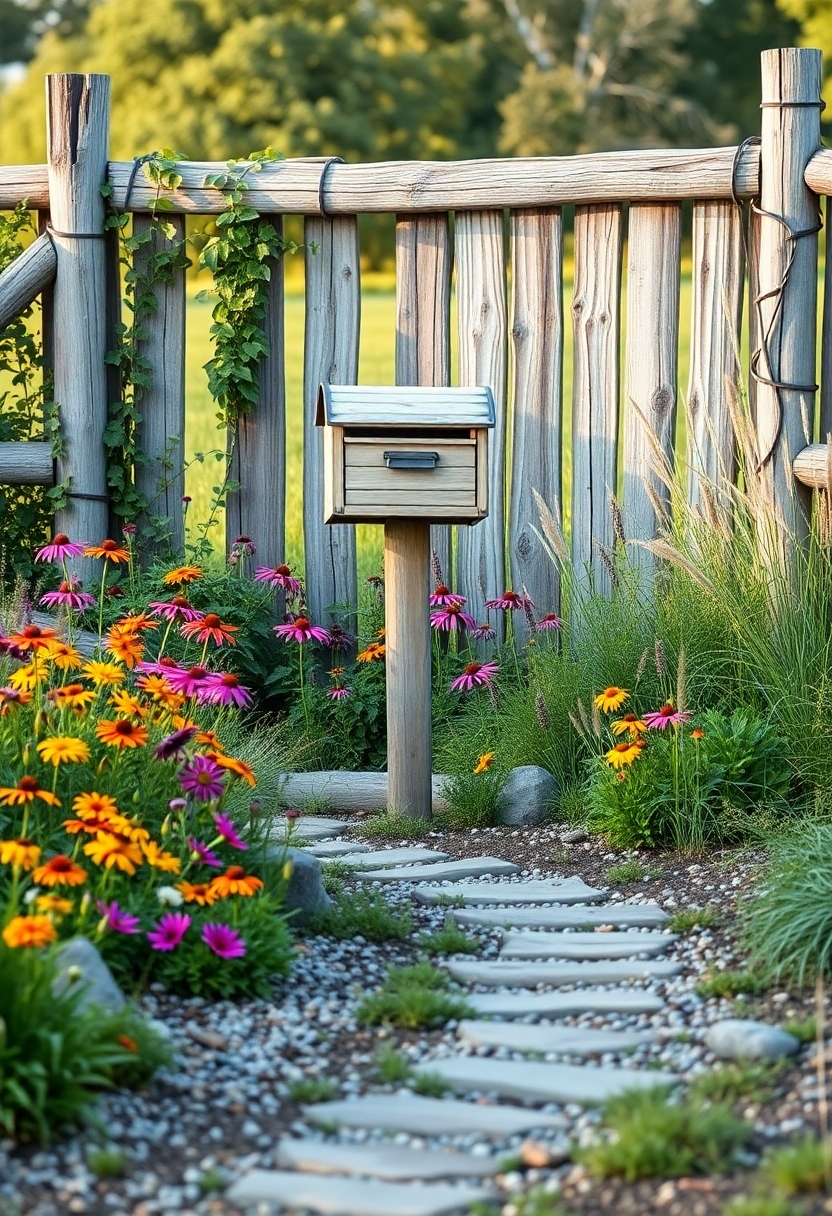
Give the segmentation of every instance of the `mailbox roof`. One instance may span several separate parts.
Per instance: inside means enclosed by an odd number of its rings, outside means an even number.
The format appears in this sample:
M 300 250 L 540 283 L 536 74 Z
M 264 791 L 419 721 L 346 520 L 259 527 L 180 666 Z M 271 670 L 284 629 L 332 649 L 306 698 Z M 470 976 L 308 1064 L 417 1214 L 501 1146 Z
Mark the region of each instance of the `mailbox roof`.
M 316 424 L 342 426 L 400 426 L 439 429 L 466 427 L 495 427 L 496 417 L 493 395 L 489 387 L 449 387 L 349 386 L 321 384 L 318 393 Z

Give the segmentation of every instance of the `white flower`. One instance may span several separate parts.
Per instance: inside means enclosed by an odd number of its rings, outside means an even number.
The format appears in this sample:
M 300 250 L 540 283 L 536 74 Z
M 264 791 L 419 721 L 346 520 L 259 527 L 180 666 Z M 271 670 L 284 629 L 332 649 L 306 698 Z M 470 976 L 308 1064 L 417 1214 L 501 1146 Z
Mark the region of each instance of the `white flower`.
M 157 894 L 158 902 L 164 906 L 178 907 L 181 906 L 184 900 L 182 893 L 175 888 L 170 886 L 163 886 L 158 889 Z
M 41 893 L 39 888 L 35 887 L 30 887 L 23 896 L 25 905 L 31 905 Z

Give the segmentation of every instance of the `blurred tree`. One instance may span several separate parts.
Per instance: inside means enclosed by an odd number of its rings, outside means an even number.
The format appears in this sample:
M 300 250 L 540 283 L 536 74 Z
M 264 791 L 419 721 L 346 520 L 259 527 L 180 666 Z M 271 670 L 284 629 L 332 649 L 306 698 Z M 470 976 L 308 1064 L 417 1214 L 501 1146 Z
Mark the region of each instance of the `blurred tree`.
M 83 28 L 89 13 L 89 0 L 0 0 L 0 64 L 13 63 L 29 60 L 35 53 L 40 39 L 46 31 L 51 30 L 65 36 L 76 34 Z
M 824 56 L 824 73 L 827 86 L 832 77 L 832 0 L 777 0 L 777 4 L 784 16 L 799 24 L 800 32 L 797 40 L 798 44 L 821 49 Z M 827 104 L 832 105 L 832 92 L 828 87 L 824 91 Z M 832 121 L 827 110 L 827 121 Z

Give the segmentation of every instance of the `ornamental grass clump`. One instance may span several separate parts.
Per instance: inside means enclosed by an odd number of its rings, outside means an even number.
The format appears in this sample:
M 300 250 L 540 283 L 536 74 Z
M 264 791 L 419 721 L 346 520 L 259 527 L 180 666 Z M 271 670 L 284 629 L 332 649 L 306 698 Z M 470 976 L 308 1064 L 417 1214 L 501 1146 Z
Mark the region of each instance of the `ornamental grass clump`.
M 355 1014 L 359 1023 L 369 1025 L 389 1024 L 407 1029 L 436 1028 L 450 1020 L 473 1016 L 471 1007 L 445 972 L 429 963 L 425 962 L 409 966 L 391 967 L 381 988 L 361 1001 Z

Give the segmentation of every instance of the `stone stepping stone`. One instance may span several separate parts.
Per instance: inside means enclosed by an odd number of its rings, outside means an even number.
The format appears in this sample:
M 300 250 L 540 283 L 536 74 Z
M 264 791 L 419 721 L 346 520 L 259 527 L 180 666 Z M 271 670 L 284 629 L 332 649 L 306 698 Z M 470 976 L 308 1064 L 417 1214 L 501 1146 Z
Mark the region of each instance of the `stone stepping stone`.
M 414 1179 L 433 1180 L 448 1178 L 490 1177 L 501 1171 L 503 1159 L 499 1156 L 478 1156 L 464 1152 L 421 1150 L 389 1144 L 337 1144 L 312 1140 L 285 1138 L 277 1144 L 276 1163 L 281 1168 L 321 1174 L 348 1174 L 372 1177 L 390 1181 Z
M 656 955 L 664 951 L 678 938 L 674 935 L 659 933 L 613 932 L 573 932 L 569 933 L 545 932 L 509 932 L 504 935 L 499 957 L 509 959 L 537 959 L 550 958 L 583 960 L 628 959 L 638 955 Z
M 615 990 L 583 989 L 568 993 L 544 993 L 512 992 L 508 993 L 466 994 L 466 1000 L 475 1013 L 483 1017 L 522 1018 L 532 1016 L 552 1018 L 590 1014 L 606 1015 L 611 1014 L 631 1015 L 660 1013 L 665 1006 L 661 998 L 652 993 L 622 988 Z
M 373 871 L 357 875 L 366 881 L 387 882 L 412 881 L 420 881 L 426 878 L 449 881 L 486 875 L 509 875 L 519 873 L 522 867 L 498 858 L 490 857 L 479 857 L 469 859 Z
M 604 897 L 604 892 L 588 886 L 577 876 L 566 879 L 538 880 L 525 883 L 498 883 L 484 884 L 474 883 L 460 884 L 452 893 L 440 887 L 418 887 L 414 892 L 415 898 L 421 902 L 434 904 L 449 896 L 467 905 L 485 905 L 500 904 L 524 906 L 545 903 L 573 904 L 593 901 Z M 508 871 L 491 871 L 495 873 L 505 873 Z
M 369 851 L 369 845 L 350 840 L 324 840 L 304 847 L 304 851 L 308 852 L 324 861 L 332 859 L 340 860 L 342 856 L 359 852 Z
M 457 1029 L 457 1038 L 474 1047 L 486 1047 L 503 1048 L 517 1052 L 546 1054 L 557 1053 L 580 1055 L 592 1055 L 610 1052 L 624 1052 L 655 1039 L 654 1033 L 641 1031 L 609 1031 L 552 1025 L 533 1025 L 522 1023 L 505 1023 L 488 1021 L 462 1020 Z
M 482 1105 L 456 1100 L 425 1098 L 407 1092 L 391 1094 L 372 1094 L 349 1100 L 338 1100 L 307 1105 L 302 1108 L 304 1117 L 311 1122 L 408 1133 L 412 1135 L 465 1135 L 476 1133 L 499 1139 L 524 1131 L 547 1128 L 564 1129 L 565 1121 L 562 1117 L 497 1105 Z
M 413 1068 L 416 1073 L 438 1075 L 458 1092 L 498 1093 L 502 1097 L 529 1102 L 552 1102 L 590 1104 L 601 1103 L 629 1089 L 644 1089 L 664 1084 L 673 1084 L 677 1079 L 671 1074 L 650 1070 L 639 1070 L 608 1067 L 590 1068 L 586 1066 L 496 1059 L 470 1056 L 428 1061 Z
M 488 909 L 484 908 L 454 909 L 452 915 L 458 924 L 473 924 L 509 927 L 527 927 L 559 929 L 584 926 L 591 927 L 609 924 L 617 926 L 642 927 L 653 927 L 664 924 L 670 917 L 656 904 L 632 905 L 618 904 L 601 907 L 558 907 Z
M 272 839 L 280 842 L 285 841 L 289 832 L 289 824 L 292 823 L 291 834 L 292 843 L 302 840 L 316 842 L 340 835 L 347 827 L 347 823 L 342 820 L 331 819 L 317 816 L 301 816 L 294 821 L 282 820 L 276 821 L 272 829 Z
M 345 855 L 341 860 L 359 870 L 382 869 L 393 866 L 450 861 L 450 855 L 445 852 L 420 847 L 402 847 Z
M 492 1192 L 481 1187 L 386 1182 L 338 1176 L 333 1177 L 273 1170 L 255 1170 L 233 1183 L 224 1196 L 229 1203 L 240 1208 L 252 1207 L 261 1203 L 310 1211 L 325 1216 L 458 1216 L 469 1211 L 472 1204 L 488 1199 Z
M 683 963 L 645 960 L 577 963 L 542 962 L 535 964 L 524 964 L 520 962 L 461 962 L 449 961 L 444 964 L 445 969 L 456 979 L 466 984 L 528 988 L 541 984 L 554 987 L 581 983 L 590 984 L 617 983 L 628 979 L 643 978 L 666 979 L 679 974 L 683 969 Z

